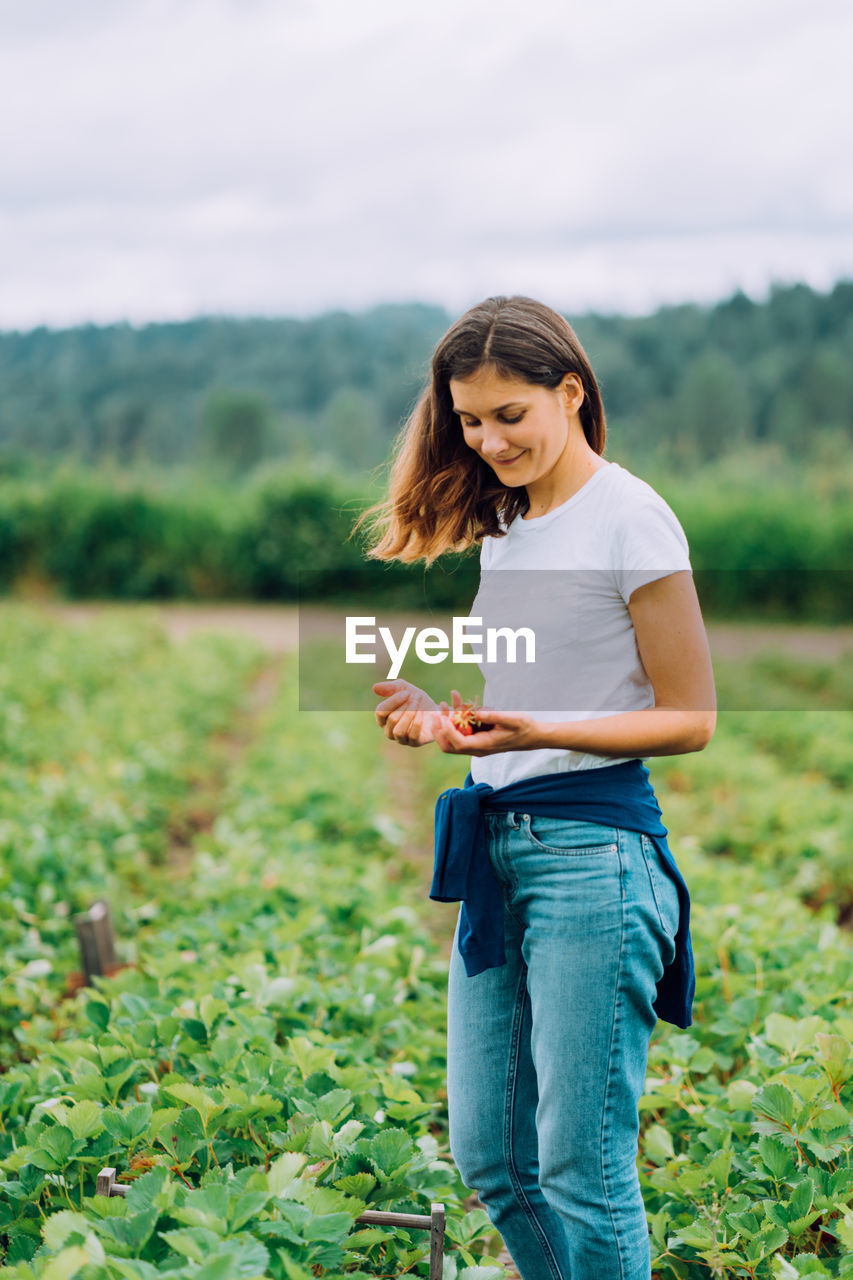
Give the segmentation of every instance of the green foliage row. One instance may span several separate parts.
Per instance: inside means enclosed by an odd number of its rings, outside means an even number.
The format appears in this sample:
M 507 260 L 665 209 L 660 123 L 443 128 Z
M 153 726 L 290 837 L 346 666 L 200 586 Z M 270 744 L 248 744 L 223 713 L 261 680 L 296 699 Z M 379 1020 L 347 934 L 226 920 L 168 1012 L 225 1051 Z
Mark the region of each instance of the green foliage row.
M 198 808 L 206 802 L 203 788 L 209 776 L 225 768 L 224 745 L 214 736 L 231 724 L 242 693 L 242 683 L 261 657 L 259 647 L 242 638 L 199 636 L 180 648 L 169 645 L 159 625 L 150 617 L 129 622 L 112 620 L 77 628 L 65 626 L 33 610 L 7 604 L 0 609 L 0 648 L 5 656 L 0 668 L 0 947 L 4 960 L 0 983 L 0 1063 L 7 1063 L 13 1048 L 8 1032 L 57 1000 L 66 975 L 79 965 L 72 917 L 103 895 L 112 902 L 115 925 L 120 932 L 134 923 L 129 901 L 144 891 L 146 868 L 163 862 L 171 842 L 183 842 Z
M 289 472 L 271 468 L 244 485 L 218 486 L 189 478 L 183 486 L 152 485 L 66 468 L 44 481 L 10 481 L 0 484 L 0 589 L 47 590 L 78 598 L 153 599 L 157 598 L 356 599 L 423 607 L 466 607 L 475 593 L 478 574 L 476 548 L 464 555 L 444 557 L 429 569 L 366 561 L 364 535 L 350 537 L 355 519 L 368 503 L 363 491 L 338 472 L 311 467 Z M 845 502 L 810 504 L 808 493 L 737 491 L 714 484 L 680 486 L 671 481 L 659 485 L 685 526 L 703 607 L 711 613 L 842 619 L 853 613 L 849 566 L 853 563 L 853 508 Z
M 667 767 L 667 815 L 675 830 L 686 831 L 718 868 L 728 869 L 731 863 L 750 867 L 753 877 L 771 893 L 780 888 L 847 927 L 853 924 L 853 861 L 850 856 L 853 822 L 849 796 L 853 778 L 853 737 L 850 710 L 736 711 L 720 714 L 712 749 L 671 762 Z

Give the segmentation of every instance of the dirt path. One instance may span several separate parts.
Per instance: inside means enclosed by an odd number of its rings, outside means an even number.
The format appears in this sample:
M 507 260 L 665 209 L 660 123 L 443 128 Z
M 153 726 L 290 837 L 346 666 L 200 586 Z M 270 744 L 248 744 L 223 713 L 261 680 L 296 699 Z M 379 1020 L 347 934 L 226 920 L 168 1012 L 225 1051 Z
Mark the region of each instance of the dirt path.
M 256 736 L 259 719 L 275 698 L 281 673 L 282 656 L 271 654 L 254 676 L 246 691 L 242 705 L 229 727 L 213 736 L 219 750 L 219 758 L 206 776 L 197 782 L 172 824 L 166 859 L 162 872 L 169 882 L 181 881 L 192 874 L 196 837 L 212 829 L 221 807 L 223 788 Z
M 199 631 L 213 631 L 250 634 L 276 656 L 297 648 L 299 633 L 299 609 L 292 605 L 245 603 L 155 603 L 45 602 L 37 606 L 71 621 L 87 622 L 104 613 L 152 614 L 160 619 L 171 637 L 179 639 Z M 853 651 L 853 625 L 821 626 L 806 624 L 709 623 L 707 628 L 712 655 L 721 658 L 749 658 L 760 652 L 777 651 L 795 657 L 832 660 Z M 341 616 L 339 611 L 310 606 L 303 609 L 304 616 L 321 621 Z

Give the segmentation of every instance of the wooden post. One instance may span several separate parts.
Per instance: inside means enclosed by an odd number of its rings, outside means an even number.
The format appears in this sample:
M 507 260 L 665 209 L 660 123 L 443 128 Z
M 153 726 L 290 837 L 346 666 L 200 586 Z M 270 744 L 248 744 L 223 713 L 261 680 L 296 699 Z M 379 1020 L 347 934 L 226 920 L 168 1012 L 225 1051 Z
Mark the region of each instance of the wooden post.
M 429 1280 L 442 1280 L 445 1233 L 445 1207 L 442 1203 L 432 1202 L 431 1207 Z
M 105 1167 L 99 1173 L 96 1182 L 96 1195 L 113 1196 L 117 1195 L 126 1196 L 128 1188 L 126 1184 L 120 1184 L 115 1181 L 116 1169 L 113 1167 Z
M 105 900 L 97 900 L 87 912 L 75 915 L 74 922 L 80 948 L 83 974 L 85 983 L 91 985 L 92 976 L 104 974 L 117 965 L 113 933 L 108 904 Z

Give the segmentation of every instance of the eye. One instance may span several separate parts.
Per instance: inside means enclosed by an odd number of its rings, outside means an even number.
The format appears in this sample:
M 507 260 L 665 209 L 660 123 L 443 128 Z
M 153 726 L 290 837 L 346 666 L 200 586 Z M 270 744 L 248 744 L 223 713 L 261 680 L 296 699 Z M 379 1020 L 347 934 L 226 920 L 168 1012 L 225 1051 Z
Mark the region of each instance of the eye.
M 525 417 L 525 411 L 523 411 L 512 418 L 502 413 L 498 415 L 498 420 L 508 425 L 518 424 Z M 460 417 L 461 426 L 465 429 L 472 429 L 481 425 L 479 420 L 466 421 Z

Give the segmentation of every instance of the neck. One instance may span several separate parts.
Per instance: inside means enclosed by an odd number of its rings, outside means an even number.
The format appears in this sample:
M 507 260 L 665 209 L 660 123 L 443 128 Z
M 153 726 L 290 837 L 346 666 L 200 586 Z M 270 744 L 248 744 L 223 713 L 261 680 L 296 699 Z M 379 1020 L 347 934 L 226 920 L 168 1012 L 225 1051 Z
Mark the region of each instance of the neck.
M 557 465 L 549 475 L 526 486 L 530 506 L 522 519 L 532 519 L 545 514 L 566 502 L 585 485 L 595 472 L 609 464 L 589 447 L 583 438 L 582 445 L 569 452 L 569 442 Z

